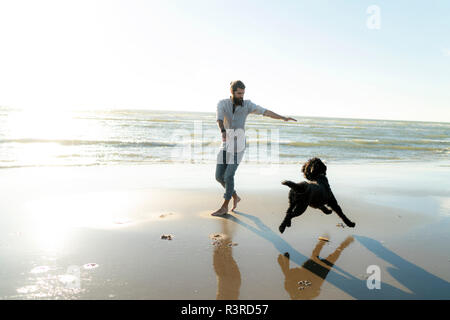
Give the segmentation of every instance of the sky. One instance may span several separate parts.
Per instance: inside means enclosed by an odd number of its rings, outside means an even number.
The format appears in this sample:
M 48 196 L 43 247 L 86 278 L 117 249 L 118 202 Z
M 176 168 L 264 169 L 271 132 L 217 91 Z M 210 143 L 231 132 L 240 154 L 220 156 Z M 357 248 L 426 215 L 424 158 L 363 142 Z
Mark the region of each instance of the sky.
M 288 0 L 266 1 L 255 0 L 225 1 L 206 0 L 118 1 L 44 1 L 0 0 L 0 106 L 46 110 L 119 108 L 215 112 L 218 100 L 230 97 L 229 85 L 232 80 L 241 80 L 246 84 L 245 98 L 282 115 L 287 115 L 450 122 L 450 1 L 354 1 Z

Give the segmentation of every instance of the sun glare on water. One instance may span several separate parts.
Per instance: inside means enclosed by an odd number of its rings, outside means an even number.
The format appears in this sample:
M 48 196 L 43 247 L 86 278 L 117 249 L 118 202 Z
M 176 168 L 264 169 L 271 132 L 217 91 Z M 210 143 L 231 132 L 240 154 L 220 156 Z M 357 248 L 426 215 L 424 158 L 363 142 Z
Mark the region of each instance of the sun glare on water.
M 46 109 L 41 110 L 25 109 L 10 114 L 6 120 L 5 127 L 6 138 L 11 142 L 15 143 L 14 148 L 6 151 L 12 153 L 8 156 L 21 165 L 38 165 L 42 164 L 51 165 L 57 165 L 67 161 L 67 157 L 62 159 L 68 153 L 77 153 L 76 145 L 70 147 L 70 141 L 88 136 L 93 137 L 99 137 L 102 133 L 102 129 L 97 125 L 93 125 L 92 122 L 85 121 L 75 118 L 73 112 L 68 110 Z

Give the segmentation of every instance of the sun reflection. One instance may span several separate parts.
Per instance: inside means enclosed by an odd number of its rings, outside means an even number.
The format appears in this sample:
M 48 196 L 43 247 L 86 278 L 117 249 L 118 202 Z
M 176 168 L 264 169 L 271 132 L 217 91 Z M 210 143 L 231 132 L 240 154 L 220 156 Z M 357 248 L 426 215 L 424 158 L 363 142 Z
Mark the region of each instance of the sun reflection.
M 35 139 L 67 139 L 75 135 L 84 129 L 88 129 L 87 123 L 82 122 L 75 119 L 70 111 L 62 111 L 54 109 L 49 110 L 23 110 L 12 113 L 8 116 L 6 123 L 8 136 L 18 139 L 30 138 Z
M 121 221 L 121 226 L 125 225 L 133 220 L 129 215 L 133 204 L 123 193 L 117 192 L 88 192 L 82 194 L 60 195 L 52 197 L 42 197 L 31 201 L 25 204 L 25 210 L 29 212 L 34 232 L 33 237 L 34 243 L 41 249 L 48 251 L 60 251 L 64 250 L 73 229 L 77 227 L 100 228 L 116 228 L 117 221 Z
M 4 129 L 9 141 L 16 144 L 11 150 L 11 157 L 22 165 L 41 165 L 39 164 L 53 165 L 62 164 L 68 160 L 60 157 L 67 155 L 68 150 L 70 154 L 77 154 L 77 144 L 71 145 L 67 141 L 80 139 L 89 140 L 88 137 L 98 137 L 105 134 L 104 129 L 100 126 L 94 125 L 89 121 L 76 118 L 74 112 L 67 110 L 48 109 L 38 110 L 27 109 L 9 113 L 6 120 Z

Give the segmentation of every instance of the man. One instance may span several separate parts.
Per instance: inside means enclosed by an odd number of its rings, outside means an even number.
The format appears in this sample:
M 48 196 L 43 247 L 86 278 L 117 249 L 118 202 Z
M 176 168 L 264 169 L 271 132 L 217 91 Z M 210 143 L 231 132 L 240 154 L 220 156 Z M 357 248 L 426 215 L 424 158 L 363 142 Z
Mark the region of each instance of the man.
M 237 194 L 234 188 L 234 176 L 245 150 L 245 121 L 249 113 L 257 114 L 286 121 L 292 120 L 298 121 L 292 118 L 281 116 L 271 111 L 253 103 L 251 100 L 244 100 L 245 86 L 242 81 L 238 80 L 230 83 L 230 89 L 231 95 L 229 99 L 224 99 L 219 101 L 217 107 L 217 122 L 222 134 L 222 139 L 223 143 L 218 155 L 216 169 L 216 179 L 225 189 L 224 198 L 224 202 L 220 208 L 211 214 L 213 216 L 220 216 L 226 214 L 228 210 L 229 201 L 233 198 L 233 203 L 232 212 L 236 209 L 237 204 L 241 199 Z

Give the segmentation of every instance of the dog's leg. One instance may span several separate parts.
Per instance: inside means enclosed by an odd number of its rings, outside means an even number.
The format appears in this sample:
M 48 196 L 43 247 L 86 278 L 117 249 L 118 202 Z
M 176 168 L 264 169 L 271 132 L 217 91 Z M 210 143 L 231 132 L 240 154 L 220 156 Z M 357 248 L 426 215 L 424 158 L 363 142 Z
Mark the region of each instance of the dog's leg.
M 328 215 L 332 213 L 332 210 L 329 209 L 324 206 L 322 206 L 317 209 L 319 209 L 323 212 Z
M 303 214 L 306 210 L 309 204 L 307 203 L 300 203 L 302 204 L 297 204 L 297 205 L 293 211 L 293 212 L 290 217 L 291 218 L 299 216 Z
M 286 215 L 283 221 L 279 227 L 280 234 L 281 233 L 283 233 L 286 227 L 290 227 L 291 225 L 291 218 L 299 216 L 304 213 L 308 206 L 308 203 L 304 203 L 302 204 L 297 204 L 291 213 Z
M 342 210 L 335 199 L 332 199 L 334 200 L 327 204 L 332 208 L 332 210 L 336 212 L 337 214 L 344 222 L 348 227 L 352 227 L 352 229 L 355 225 L 355 223 L 349 220 L 342 211 Z
M 284 219 L 280 225 L 279 228 L 280 233 L 283 233 L 288 224 L 290 225 L 290 217 L 289 219 L 287 214 Z
M 288 216 L 291 216 L 292 214 L 296 209 L 296 205 L 293 205 L 287 210 L 286 217 Z M 291 221 L 289 220 L 287 221 L 286 222 L 286 226 L 289 227 L 291 226 Z
M 286 227 L 290 227 L 290 220 L 287 219 L 288 216 L 290 216 L 295 208 L 295 205 L 291 204 L 287 210 L 285 217 L 283 221 L 279 227 L 280 234 L 281 233 L 283 233 Z

